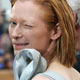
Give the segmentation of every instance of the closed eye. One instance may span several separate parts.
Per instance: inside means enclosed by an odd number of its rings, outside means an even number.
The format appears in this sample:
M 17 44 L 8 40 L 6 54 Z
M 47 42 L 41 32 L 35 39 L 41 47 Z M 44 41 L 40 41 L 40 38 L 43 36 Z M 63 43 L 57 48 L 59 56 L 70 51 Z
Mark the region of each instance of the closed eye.
M 33 26 L 26 24 L 24 24 L 25 28 L 32 28 Z

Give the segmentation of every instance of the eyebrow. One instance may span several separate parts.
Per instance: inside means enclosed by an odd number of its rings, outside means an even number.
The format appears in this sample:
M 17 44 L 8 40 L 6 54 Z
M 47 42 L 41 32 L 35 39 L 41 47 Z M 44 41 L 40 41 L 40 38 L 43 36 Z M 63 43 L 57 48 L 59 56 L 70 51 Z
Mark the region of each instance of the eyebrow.
M 19 19 L 21 23 L 25 23 L 30 25 L 33 26 L 37 26 L 37 23 L 36 25 L 34 21 L 32 22 L 33 21 L 29 22 L 26 20 L 21 18 Z M 9 21 L 16 21 L 17 17 L 11 16 L 9 17 Z
M 19 19 L 22 21 L 20 21 L 22 24 L 25 23 L 32 26 L 37 26 L 32 22 L 28 23 L 28 21 L 27 20 Z M 9 22 L 12 21 L 16 21 L 16 19 L 11 17 L 9 18 Z
M 10 17 L 9 16 L 9 21 L 14 20 L 16 20 L 14 18 Z
M 9 17 L 9 22 L 11 20 L 15 20 L 16 22 L 16 18 L 14 17 Z M 24 19 L 20 18 L 21 21 L 19 22 L 27 22 L 27 20 L 22 20 Z

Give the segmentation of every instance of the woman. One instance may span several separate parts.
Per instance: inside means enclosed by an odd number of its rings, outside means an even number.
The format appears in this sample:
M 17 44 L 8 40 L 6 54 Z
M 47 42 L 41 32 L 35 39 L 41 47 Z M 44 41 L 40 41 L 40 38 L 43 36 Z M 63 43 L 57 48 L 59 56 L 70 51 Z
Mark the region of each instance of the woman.
M 43 57 L 47 60 L 47 64 L 48 64 L 46 72 L 44 73 L 39 74 L 35 76 L 32 80 L 79 80 L 80 78 L 80 74 L 74 69 L 72 67 L 75 61 L 75 56 L 74 58 L 75 52 L 75 31 L 74 27 L 72 11 L 70 7 L 68 5 L 66 0 L 14 0 L 12 3 L 12 10 L 10 18 L 10 22 L 9 31 L 10 37 L 12 40 L 15 55 L 19 53 L 20 50 L 28 48 L 33 48 L 39 51 Z

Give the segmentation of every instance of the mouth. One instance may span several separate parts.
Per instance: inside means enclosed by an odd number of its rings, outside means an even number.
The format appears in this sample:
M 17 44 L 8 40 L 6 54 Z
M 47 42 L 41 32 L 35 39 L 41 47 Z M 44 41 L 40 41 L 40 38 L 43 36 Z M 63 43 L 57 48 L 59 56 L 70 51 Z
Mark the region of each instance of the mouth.
M 17 50 L 25 48 L 28 44 L 29 46 L 29 43 L 14 43 L 13 45 L 16 50 L 17 48 Z

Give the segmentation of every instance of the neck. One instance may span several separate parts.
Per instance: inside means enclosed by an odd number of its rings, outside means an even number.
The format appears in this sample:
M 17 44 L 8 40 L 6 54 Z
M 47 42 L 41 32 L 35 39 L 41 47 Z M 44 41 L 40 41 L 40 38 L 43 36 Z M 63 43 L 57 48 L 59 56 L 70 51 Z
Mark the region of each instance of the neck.
M 48 70 L 59 70 L 61 67 L 61 69 L 66 68 L 68 68 L 62 64 L 56 59 L 49 65 Z

